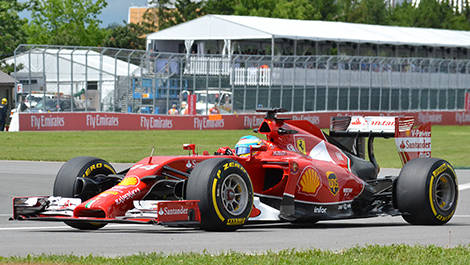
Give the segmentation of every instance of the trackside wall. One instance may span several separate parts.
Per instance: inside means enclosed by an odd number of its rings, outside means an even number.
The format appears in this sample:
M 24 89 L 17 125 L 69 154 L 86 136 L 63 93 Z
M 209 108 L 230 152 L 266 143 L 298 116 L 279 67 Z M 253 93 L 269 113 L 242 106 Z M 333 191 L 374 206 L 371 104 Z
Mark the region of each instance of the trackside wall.
M 222 130 L 244 129 L 257 128 L 262 122 L 264 114 L 216 115 L 175 116 L 161 115 L 90 112 L 74 113 L 71 112 L 67 113 L 19 113 L 19 131 L 54 131 L 109 130 L 213 130 L 217 129 Z M 305 119 L 322 128 L 329 128 L 330 120 L 333 116 L 355 115 L 374 116 L 414 116 L 420 123 L 430 122 L 436 125 L 470 125 L 470 112 L 458 111 L 430 111 L 426 112 L 319 112 L 315 113 L 311 112 L 279 114 L 279 117 L 286 118 L 290 118 L 296 120 L 301 119 Z

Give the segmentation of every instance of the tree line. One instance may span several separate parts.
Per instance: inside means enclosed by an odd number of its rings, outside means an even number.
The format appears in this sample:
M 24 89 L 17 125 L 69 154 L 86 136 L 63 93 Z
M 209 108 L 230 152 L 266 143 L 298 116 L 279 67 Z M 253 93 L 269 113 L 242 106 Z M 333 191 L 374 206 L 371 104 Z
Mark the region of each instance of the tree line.
M 436 28 L 459 30 L 470 30 L 470 8 L 469 1 L 465 1 L 464 6 L 460 9 L 455 7 L 456 0 L 422 0 L 416 5 L 407 0 L 395 6 L 389 6 L 390 1 L 378 0 L 215 0 L 151 0 L 152 8 L 145 13 L 146 22 L 138 24 L 129 24 L 125 21 L 119 24 L 112 24 L 104 28 L 99 16 L 110 0 L 22 0 L 0 0 L 0 59 L 13 55 L 15 48 L 21 43 L 34 44 L 97 46 L 136 49 L 145 49 L 145 35 L 207 14 L 245 15 L 294 19 L 336 21 L 373 24 Z M 19 13 L 26 10 L 32 14 L 30 19 L 21 18 Z

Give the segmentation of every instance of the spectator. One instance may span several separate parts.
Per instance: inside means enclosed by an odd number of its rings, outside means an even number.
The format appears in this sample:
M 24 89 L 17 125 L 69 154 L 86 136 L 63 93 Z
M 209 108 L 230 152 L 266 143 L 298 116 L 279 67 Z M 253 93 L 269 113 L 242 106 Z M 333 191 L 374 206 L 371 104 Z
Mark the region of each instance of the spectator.
M 178 115 L 178 113 L 179 113 L 177 109 L 176 104 L 173 104 L 171 109 L 169 111 L 168 109 L 168 114 L 171 115 Z
M 187 104 L 184 100 L 181 104 L 181 108 L 179 113 L 182 115 L 188 115 L 188 111 Z
M 209 111 L 210 114 L 220 114 L 220 112 L 217 105 L 214 105 Z
M 1 100 L 0 109 L 0 131 L 4 131 L 5 126 L 7 119 L 7 113 L 8 109 L 7 100 L 8 99 L 4 98 Z

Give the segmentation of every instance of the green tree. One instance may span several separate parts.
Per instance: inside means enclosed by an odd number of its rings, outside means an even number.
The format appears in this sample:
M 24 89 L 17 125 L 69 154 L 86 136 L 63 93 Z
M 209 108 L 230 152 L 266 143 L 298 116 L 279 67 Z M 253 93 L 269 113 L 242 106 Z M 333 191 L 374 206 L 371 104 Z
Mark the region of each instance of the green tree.
M 174 22 L 177 24 L 185 22 L 196 18 L 201 16 L 203 14 L 202 9 L 202 3 L 200 2 L 195 2 L 191 0 L 176 0 L 174 6 L 175 4 L 175 8 L 173 13 L 174 15 Z
M 385 25 L 389 23 L 389 18 L 388 9 L 384 0 L 339 0 L 338 4 L 341 11 L 338 15 L 337 20 L 347 22 Z
M 145 50 L 146 46 L 145 31 L 143 26 L 141 25 L 131 23 L 129 24 L 125 24 L 125 20 L 123 25 L 113 24 L 108 27 L 108 34 L 101 45 L 108 47 L 135 49 Z
M 390 19 L 389 21 L 390 25 L 405 26 L 411 27 L 415 25 L 416 23 L 417 10 L 413 3 L 404 1 L 402 4 L 398 5 L 390 10 Z
M 23 27 L 28 21 L 19 17 L 18 13 L 27 8 L 28 3 L 20 3 L 16 0 L 0 0 L 0 59 L 8 56 L 12 56 L 14 51 L 19 44 L 24 43 L 26 39 L 25 34 Z
M 167 28 L 176 24 L 173 15 L 173 8 L 172 4 L 170 0 L 153 0 L 148 3 L 154 7 L 147 10 L 144 15 L 144 22 L 141 24 L 146 28 L 144 30 L 153 32 L 157 30 L 161 30 Z
M 154 6 L 148 10 L 144 15 L 144 21 L 142 24 L 148 32 L 152 32 L 156 30 L 160 30 L 200 17 L 203 13 L 203 3 L 198 1 L 190 0 L 177 0 L 173 1 L 169 0 L 153 0 L 149 3 Z
M 337 14 L 337 5 L 335 1 L 325 0 L 281 0 L 276 3 L 273 13 L 274 17 L 294 19 L 309 20 L 333 20 Z
M 237 15 L 253 16 L 268 17 L 275 17 L 274 12 L 276 5 L 278 1 L 276 0 L 239 0 L 235 2 L 234 10 L 234 14 Z
M 107 32 L 99 26 L 101 22 L 98 17 L 102 10 L 107 4 L 105 0 L 84 0 L 80 1 L 70 0 L 32 0 L 31 13 L 32 20 L 27 28 L 28 38 L 28 43 L 37 44 L 72 45 L 91 46 L 98 46 Z
M 238 0 L 208 0 L 203 2 L 202 3 L 202 7 L 203 13 L 208 14 L 216 14 L 227 15 L 231 15 L 235 14 L 235 12 L 234 7 L 237 1 Z

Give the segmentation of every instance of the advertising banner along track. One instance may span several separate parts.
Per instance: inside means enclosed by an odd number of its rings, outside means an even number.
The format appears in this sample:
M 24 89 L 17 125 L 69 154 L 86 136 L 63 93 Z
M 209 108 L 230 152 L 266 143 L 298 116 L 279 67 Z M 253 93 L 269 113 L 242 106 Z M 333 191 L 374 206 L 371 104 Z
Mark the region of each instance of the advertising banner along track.
M 18 116 L 18 130 L 23 131 L 41 131 L 94 130 L 211 130 L 220 129 L 227 130 L 257 128 L 263 120 L 264 114 L 260 113 L 252 114 L 226 115 L 181 115 L 177 116 L 161 115 L 93 112 L 82 112 L 68 113 L 64 112 L 62 113 L 20 113 Z M 279 114 L 278 117 L 283 118 L 288 118 L 296 120 L 308 120 L 313 124 L 321 128 L 329 128 L 331 117 L 338 116 L 350 116 L 354 115 L 371 116 L 412 116 L 420 123 L 429 123 L 437 125 L 470 125 L 470 112 L 458 111 L 436 111 L 434 112 L 330 112 L 287 113 Z

